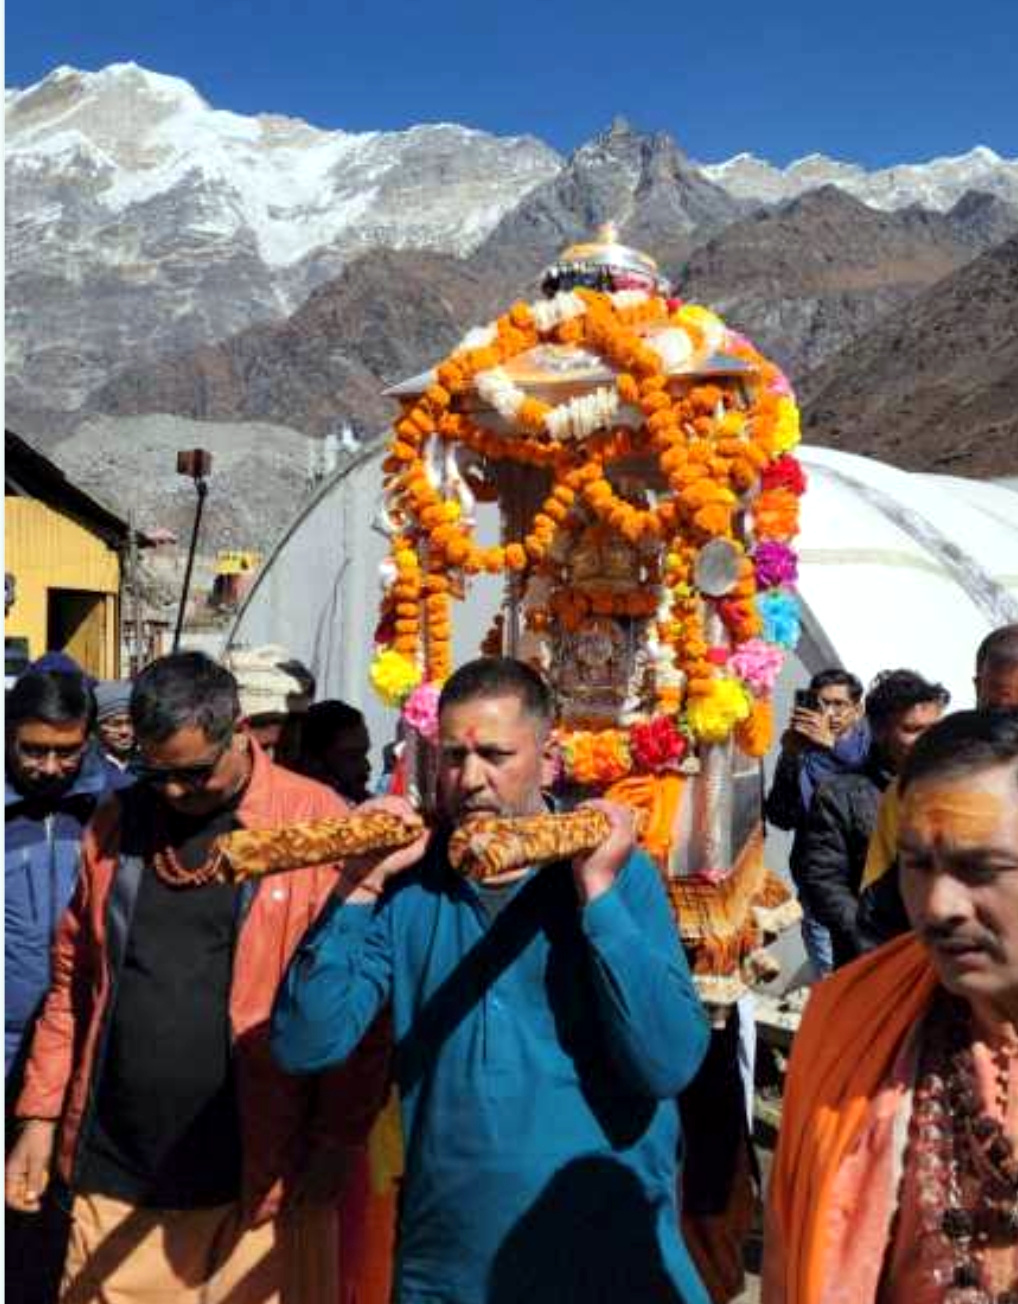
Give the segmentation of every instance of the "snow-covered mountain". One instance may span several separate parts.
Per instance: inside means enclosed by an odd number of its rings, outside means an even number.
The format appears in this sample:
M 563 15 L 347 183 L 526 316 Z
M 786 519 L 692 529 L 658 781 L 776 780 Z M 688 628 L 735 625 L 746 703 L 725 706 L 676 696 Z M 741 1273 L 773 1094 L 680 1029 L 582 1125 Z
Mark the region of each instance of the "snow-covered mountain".
M 110 373 L 111 359 L 163 354 L 221 338 L 252 323 L 283 317 L 358 254 L 376 247 L 423 249 L 466 255 L 530 189 L 558 172 L 563 160 L 536 138 L 501 138 L 452 124 L 425 125 L 398 132 L 321 131 L 299 120 L 270 116 L 248 117 L 212 109 L 188 83 L 125 62 L 91 73 L 61 66 L 38 84 L 6 96 L 8 366 L 24 399 L 43 407 L 71 410 Z
M 833 183 L 871 206 L 950 209 L 966 190 L 988 191 L 1018 208 L 1018 164 L 980 148 L 963 157 L 872 173 L 815 155 L 781 171 L 747 154 L 706 168 L 692 164 L 667 135 L 647 136 L 619 122 L 566 159 L 532 137 L 501 138 L 452 124 L 421 125 L 402 132 L 331 132 L 279 115 L 248 117 L 215 109 L 187 82 L 123 62 L 92 73 L 62 66 L 28 89 L 6 91 L 7 399 L 11 416 L 54 438 L 72 428 L 83 408 L 121 371 L 144 376 L 171 357 L 286 321 L 317 291 L 378 249 L 474 258 L 464 274 L 515 295 L 560 248 L 610 218 L 672 271 L 755 202 L 783 200 Z M 1009 217 L 976 205 L 970 219 L 984 227 L 981 248 Z M 350 358 L 324 360 L 329 384 L 339 384 Z M 398 303 L 400 286 L 384 286 Z M 255 374 L 263 389 L 276 381 Z M 420 328 L 421 348 L 432 338 Z
M 14 177 L 38 186 L 59 173 L 63 185 L 80 181 L 104 212 L 122 217 L 185 186 L 198 187 L 205 196 L 200 230 L 219 236 L 252 235 L 258 254 L 273 268 L 289 267 L 336 240 L 463 253 L 474 247 L 527 190 L 557 171 L 562 159 L 536 138 L 499 138 L 449 123 L 414 127 L 404 132 L 351 133 L 319 130 L 300 120 L 268 115 L 248 117 L 211 108 L 189 83 L 123 62 L 92 74 L 61 66 L 35 86 L 9 96 L 6 106 L 7 156 Z M 55 213 L 36 204 L 36 224 L 51 225 Z
M 839 161 L 820 154 L 811 154 L 781 169 L 747 152 L 720 163 L 699 165 L 706 176 L 736 199 L 774 204 L 830 184 L 839 187 L 871 207 L 890 211 L 916 205 L 937 211 L 947 211 L 968 191 L 983 191 L 1018 206 L 1018 159 L 1006 159 L 984 146 L 978 146 L 962 156 L 938 158 L 923 164 L 905 164 L 868 172 L 858 165 Z

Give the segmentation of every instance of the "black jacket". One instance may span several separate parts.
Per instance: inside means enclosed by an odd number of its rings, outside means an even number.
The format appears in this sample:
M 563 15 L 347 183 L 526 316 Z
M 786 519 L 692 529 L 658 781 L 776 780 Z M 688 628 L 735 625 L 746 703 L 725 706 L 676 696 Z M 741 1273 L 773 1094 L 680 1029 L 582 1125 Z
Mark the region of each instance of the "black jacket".
M 911 929 L 901 894 L 899 865 L 896 858 L 882 876 L 869 884 L 860 895 L 857 914 L 857 926 L 864 950 L 871 950 Z
M 892 775 L 872 759 L 863 772 L 834 776 L 817 790 L 812 803 L 803 839 L 798 881 L 801 897 L 811 915 L 830 930 L 833 942 L 835 966 L 841 966 L 866 949 L 857 922 L 858 899 L 869 841 L 874 828 L 881 795 Z
M 804 836 L 808 815 L 802 799 L 799 775 L 800 758 L 783 748 L 779 755 L 771 786 L 764 803 L 764 812 L 767 822 L 777 828 L 794 832 L 788 867 L 794 882 L 799 883 L 799 869 L 802 861 Z

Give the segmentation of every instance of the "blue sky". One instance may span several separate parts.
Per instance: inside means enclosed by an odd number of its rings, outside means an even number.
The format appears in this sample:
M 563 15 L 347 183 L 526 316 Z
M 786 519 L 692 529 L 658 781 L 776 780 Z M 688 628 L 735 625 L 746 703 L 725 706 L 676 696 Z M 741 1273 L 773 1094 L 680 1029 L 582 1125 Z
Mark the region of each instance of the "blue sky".
M 566 152 L 622 114 L 643 130 L 668 130 L 693 157 L 710 162 L 746 149 L 781 164 L 816 150 L 872 167 L 957 153 L 983 143 L 1010 157 L 1018 156 L 1018 3 L 1014 0 L 971 0 L 966 4 L 911 0 L 793 0 L 757 5 L 680 0 L 629 2 L 454 0 L 174 0 L 16 0 L 7 7 L 6 85 L 26 86 L 62 62 L 90 70 L 124 59 L 188 79 L 213 105 L 243 113 L 277 112 L 348 130 L 401 128 L 422 121 L 456 121 L 501 133 L 533 133 Z

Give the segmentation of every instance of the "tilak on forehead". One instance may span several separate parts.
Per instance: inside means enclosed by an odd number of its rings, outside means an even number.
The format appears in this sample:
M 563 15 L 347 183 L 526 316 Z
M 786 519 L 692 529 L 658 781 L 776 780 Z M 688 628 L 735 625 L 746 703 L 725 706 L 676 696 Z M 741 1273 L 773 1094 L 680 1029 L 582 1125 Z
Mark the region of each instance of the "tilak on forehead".
M 996 836 L 1007 816 L 1005 804 L 997 794 L 976 788 L 953 785 L 932 786 L 920 783 L 908 790 L 902 804 L 902 829 L 913 833 L 925 842 L 980 842 Z

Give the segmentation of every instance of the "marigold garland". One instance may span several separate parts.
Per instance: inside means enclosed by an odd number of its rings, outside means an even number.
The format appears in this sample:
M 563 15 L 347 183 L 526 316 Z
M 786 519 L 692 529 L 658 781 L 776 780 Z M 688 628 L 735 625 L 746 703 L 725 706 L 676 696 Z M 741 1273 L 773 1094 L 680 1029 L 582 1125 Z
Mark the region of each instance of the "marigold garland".
M 753 701 L 749 715 L 736 726 L 735 739 L 738 746 L 746 755 L 759 759 L 765 757 L 769 749 L 773 734 L 773 712 L 771 700 L 763 698 L 758 698 Z
M 668 674 L 658 679 L 653 718 L 625 729 L 570 734 L 563 747 L 568 772 L 579 782 L 602 786 L 633 771 L 653 772 L 668 748 L 723 741 L 737 728 L 739 739 L 760 747 L 779 648 L 791 646 L 798 631 L 798 607 L 787 585 L 795 581 L 795 557 L 791 549 L 805 477 L 789 450 L 799 439 L 798 412 L 783 374 L 710 311 L 641 293 L 606 294 L 579 289 L 533 305 L 518 303 L 490 326 L 474 330 L 438 368 L 425 394 L 405 405 L 384 463 L 386 501 L 400 532 L 392 543 L 393 575 L 386 588 L 372 678 L 387 701 L 401 701 L 423 677 L 438 686 L 451 671 L 451 576 L 516 573 L 524 581 L 551 566 L 552 549 L 590 520 L 654 558 L 644 585 L 619 591 L 602 585 L 554 587 L 546 603 L 526 609 L 527 627 L 540 635 L 557 625 L 577 631 L 591 615 L 652 622 Z M 463 446 L 490 463 L 505 461 L 536 467 L 550 477 L 550 490 L 521 537 L 485 547 L 478 543 L 461 497 L 435 469 L 447 445 Z M 615 384 L 555 408 L 518 388 L 504 365 L 540 343 L 576 345 L 601 355 L 616 370 Z M 734 647 L 730 657 L 707 645 L 703 599 L 694 589 L 693 570 L 700 547 L 721 537 L 740 550 L 738 577 L 732 592 L 715 604 Z M 751 364 L 755 378 L 749 391 L 726 379 L 672 383 L 667 371 L 691 355 L 722 349 Z M 656 501 L 632 502 L 613 481 L 612 467 L 629 456 L 654 454 L 667 489 Z M 474 389 L 512 426 L 508 435 L 488 429 L 461 408 L 459 400 Z M 641 428 L 611 425 L 615 413 L 642 417 Z M 489 486 L 467 476 L 472 493 L 491 500 Z M 644 339 L 639 330 L 650 326 L 659 333 Z
M 575 783 L 601 788 L 631 773 L 632 763 L 628 736 L 624 730 L 607 729 L 596 732 L 574 732 L 560 736 L 560 750 L 566 775 Z

